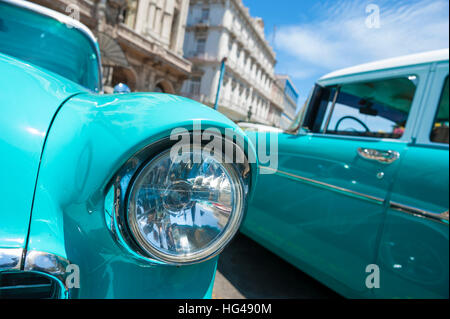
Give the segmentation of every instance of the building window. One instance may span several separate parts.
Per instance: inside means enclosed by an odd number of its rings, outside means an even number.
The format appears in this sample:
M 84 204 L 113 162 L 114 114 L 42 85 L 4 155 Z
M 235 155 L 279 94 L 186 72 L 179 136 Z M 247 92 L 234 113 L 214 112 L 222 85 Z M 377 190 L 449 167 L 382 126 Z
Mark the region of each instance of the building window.
M 197 56 L 199 54 L 204 54 L 205 52 L 206 42 L 206 38 L 198 38 L 197 41 L 196 52 Z
M 195 96 L 196 96 L 200 95 L 201 79 L 200 77 L 195 77 L 191 79 L 190 84 L 189 93 Z
M 228 43 L 228 48 L 229 54 L 231 54 L 233 46 L 233 41 L 231 37 L 230 36 Z
M 136 18 L 137 4 L 137 0 L 127 0 L 127 7 L 124 14 L 125 20 L 125 24 L 129 26 L 130 28 L 134 29 L 135 25 Z
M 202 22 L 206 22 L 209 18 L 210 11 L 209 8 L 203 8 L 201 12 L 201 16 L 200 21 Z

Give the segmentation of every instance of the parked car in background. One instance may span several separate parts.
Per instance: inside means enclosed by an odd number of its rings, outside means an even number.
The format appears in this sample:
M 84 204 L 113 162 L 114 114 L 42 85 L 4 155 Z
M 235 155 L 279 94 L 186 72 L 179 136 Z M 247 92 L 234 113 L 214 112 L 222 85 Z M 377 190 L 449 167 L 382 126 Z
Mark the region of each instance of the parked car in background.
M 3 198 L 0 204 L 0 298 L 211 298 L 216 269 L 217 257 L 237 231 L 245 211 L 246 201 L 256 174 L 255 163 L 225 164 L 208 155 L 200 158 L 200 164 L 192 159 L 204 150 L 202 145 L 194 145 L 189 141 L 182 150 L 184 162 L 172 164 L 169 150 L 176 141 L 169 138 L 173 129 L 184 129 L 182 137 L 193 133 L 193 120 L 200 121 L 204 128 L 214 128 L 220 140 L 225 143 L 224 130 L 230 129 L 243 138 L 233 144 L 247 155 L 254 151 L 241 130 L 223 115 L 194 101 L 172 95 L 143 93 L 108 95 L 102 94 L 101 67 L 98 44 L 90 31 L 80 23 L 64 15 L 25 1 L 0 0 L 0 163 L 0 192 Z
M 242 229 L 244 233 L 286 260 L 344 296 L 360 298 L 449 298 L 449 51 L 447 49 L 371 63 L 334 72 L 323 77 L 317 82 L 304 108 L 288 131 L 278 135 L 278 170 L 262 166 L 260 170 L 274 174 L 259 175 L 254 195 Z

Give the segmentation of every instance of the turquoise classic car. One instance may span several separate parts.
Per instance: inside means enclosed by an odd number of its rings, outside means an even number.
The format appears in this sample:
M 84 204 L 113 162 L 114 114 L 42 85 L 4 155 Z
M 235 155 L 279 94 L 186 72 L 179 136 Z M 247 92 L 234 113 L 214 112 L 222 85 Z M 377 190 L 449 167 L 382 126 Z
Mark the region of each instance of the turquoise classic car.
M 242 232 L 345 297 L 358 298 L 449 298 L 449 53 L 448 49 L 371 63 L 331 73 L 318 81 L 304 107 L 288 131 L 278 134 L 278 166 L 274 168 L 261 165 L 255 192 L 242 228 Z M 266 133 L 247 133 L 254 136 Z
M 247 158 L 257 156 L 244 133 L 232 122 L 218 112 L 191 100 L 172 95 L 144 93 L 108 95 L 102 94 L 101 64 L 98 45 L 93 35 L 85 26 L 66 16 L 25 1 L 0 0 L 0 172 L 2 200 L 0 204 L 0 298 L 211 298 L 218 255 L 236 233 L 241 223 L 256 175 L 256 164 L 247 161 L 225 162 L 207 152 L 203 135 L 200 143 L 196 143 L 196 122 L 215 133 L 216 142 L 234 146 L 236 152 L 244 152 Z M 172 161 L 170 151 L 179 144 L 181 161 Z M 230 129 L 235 135 L 232 141 L 223 133 Z

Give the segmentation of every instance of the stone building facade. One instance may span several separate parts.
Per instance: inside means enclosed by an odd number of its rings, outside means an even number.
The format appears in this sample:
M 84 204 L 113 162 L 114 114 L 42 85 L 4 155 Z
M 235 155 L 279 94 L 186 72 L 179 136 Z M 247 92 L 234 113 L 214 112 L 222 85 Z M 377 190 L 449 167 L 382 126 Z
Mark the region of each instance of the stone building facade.
M 183 45 L 189 4 L 189 0 L 33 0 L 31 1 L 79 19 L 92 30 L 98 39 L 102 57 L 105 92 L 110 93 L 114 85 L 120 83 L 125 83 L 134 91 L 153 91 L 171 93 L 179 93 L 183 83 L 190 75 L 192 67 L 191 62 L 183 58 Z
M 264 24 L 262 19 L 251 17 L 247 8 L 243 5 L 242 0 L 190 0 L 189 12 L 184 47 L 185 56 L 193 63 L 192 77 L 184 83 L 181 93 L 186 96 L 192 98 L 210 106 L 214 106 L 220 76 L 221 62 L 223 58 L 227 58 L 226 69 L 220 94 L 218 110 L 234 121 L 247 121 L 279 126 L 281 114 L 283 113 L 283 101 L 280 97 L 280 87 L 276 85 L 274 70 L 276 62 L 275 53 L 266 40 L 264 34 Z

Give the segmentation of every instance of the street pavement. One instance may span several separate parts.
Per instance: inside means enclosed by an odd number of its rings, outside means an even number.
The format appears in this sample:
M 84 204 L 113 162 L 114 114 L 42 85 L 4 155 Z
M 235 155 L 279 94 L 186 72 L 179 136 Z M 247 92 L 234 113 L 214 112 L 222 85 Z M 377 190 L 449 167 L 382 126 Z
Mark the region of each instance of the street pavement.
M 247 237 L 241 234 L 239 234 L 220 256 L 216 276 L 213 292 L 213 298 L 218 299 L 251 299 L 255 298 L 294 299 L 321 299 L 340 298 L 338 295 L 317 281 L 275 255 Z

